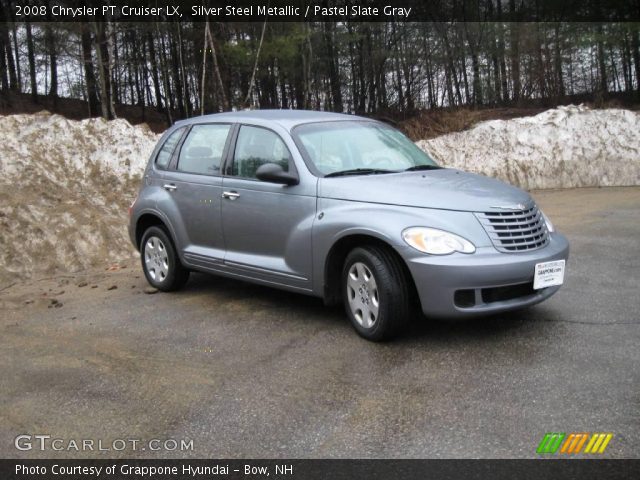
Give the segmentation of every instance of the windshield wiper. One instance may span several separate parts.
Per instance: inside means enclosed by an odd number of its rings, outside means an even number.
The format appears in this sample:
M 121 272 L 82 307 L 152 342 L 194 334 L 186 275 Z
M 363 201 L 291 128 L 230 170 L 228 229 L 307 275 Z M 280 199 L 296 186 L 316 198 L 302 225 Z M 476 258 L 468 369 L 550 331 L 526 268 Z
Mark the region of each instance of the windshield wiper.
M 326 175 L 325 174 L 325 178 L 352 175 L 360 175 L 377 174 L 394 173 L 398 173 L 394 170 L 377 169 L 367 168 L 357 168 L 355 169 L 351 169 L 340 171 L 333 172 Z
M 403 170 L 406 171 L 413 171 L 426 170 L 441 169 L 442 167 L 435 165 L 416 165 Z

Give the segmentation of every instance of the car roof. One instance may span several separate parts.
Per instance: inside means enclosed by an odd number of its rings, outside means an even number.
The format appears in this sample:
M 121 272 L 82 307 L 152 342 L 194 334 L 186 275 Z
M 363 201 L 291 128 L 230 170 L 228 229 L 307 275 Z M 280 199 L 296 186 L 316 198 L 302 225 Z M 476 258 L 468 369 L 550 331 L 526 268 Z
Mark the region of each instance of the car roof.
M 363 117 L 347 114 L 336 113 L 305 110 L 283 110 L 271 109 L 269 110 L 248 110 L 205 115 L 187 119 L 176 122 L 176 125 L 182 125 L 196 123 L 218 122 L 222 121 L 227 122 L 239 123 L 246 122 L 260 124 L 276 123 L 287 129 L 290 129 L 297 125 L 309 123 L 329 121 L 362 120 L 372 121 Z

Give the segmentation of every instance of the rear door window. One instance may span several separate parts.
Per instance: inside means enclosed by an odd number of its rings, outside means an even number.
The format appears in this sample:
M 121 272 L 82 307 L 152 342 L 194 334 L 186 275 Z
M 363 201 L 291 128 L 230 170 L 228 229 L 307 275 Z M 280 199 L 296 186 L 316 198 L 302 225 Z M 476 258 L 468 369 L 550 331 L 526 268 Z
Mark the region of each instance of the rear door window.
M 231 125 L 227 124 L 200 124 L 192 127 L 181 148 L 177 166 L 177 170 L 188 173 L 211 175 L 219 175 L 222 159 Z

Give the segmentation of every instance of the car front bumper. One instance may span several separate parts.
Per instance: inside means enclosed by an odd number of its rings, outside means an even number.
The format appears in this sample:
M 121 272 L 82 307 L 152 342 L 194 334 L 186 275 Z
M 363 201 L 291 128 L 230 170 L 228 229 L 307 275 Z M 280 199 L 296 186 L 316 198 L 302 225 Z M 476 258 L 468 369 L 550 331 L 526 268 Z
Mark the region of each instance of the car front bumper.
M 405 260 L 414 280 L 424 314 L 431 317 L 448 318 L 460 318 L 491 314 L 520 308 L 536 304 L 548 298 L 560 289 L 560 285 L 533 291 L 534 268 L 537 263 L 563 259 L 567 260 L 569 255 L 569 244 L 565 237 L 557 233 L 553 233 L 547 246 L 536 250 L 514 253 L 501 253 L 492 247 L 481 247 L 473 254 L 457 254 L 442 256 L 423 255 L 410 247 L 402 247 L 398 250 Z

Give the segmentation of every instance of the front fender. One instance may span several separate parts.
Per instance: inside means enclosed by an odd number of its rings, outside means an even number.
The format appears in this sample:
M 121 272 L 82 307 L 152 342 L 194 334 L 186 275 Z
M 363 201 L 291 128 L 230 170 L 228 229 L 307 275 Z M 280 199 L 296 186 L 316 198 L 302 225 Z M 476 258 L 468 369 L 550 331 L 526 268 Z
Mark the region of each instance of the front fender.
M 491 246 L 491 241 L 480 224 L 471 212 L 464 212 L 380 204 L 332 199 L 318 198 L 318 212 L 313 228 L 313 249 L 314 295 L 323 296 L 325 281 L 325 264 L 331 248 L 339 241 L 347 236 L 362 235 L 374 238 L 389 245 L 400 253 L 406 245 L 402 238 L 402 231 L 408 227 L 419 226 L 437 228 L 463 236 L 472 242 L 476 247 Z

